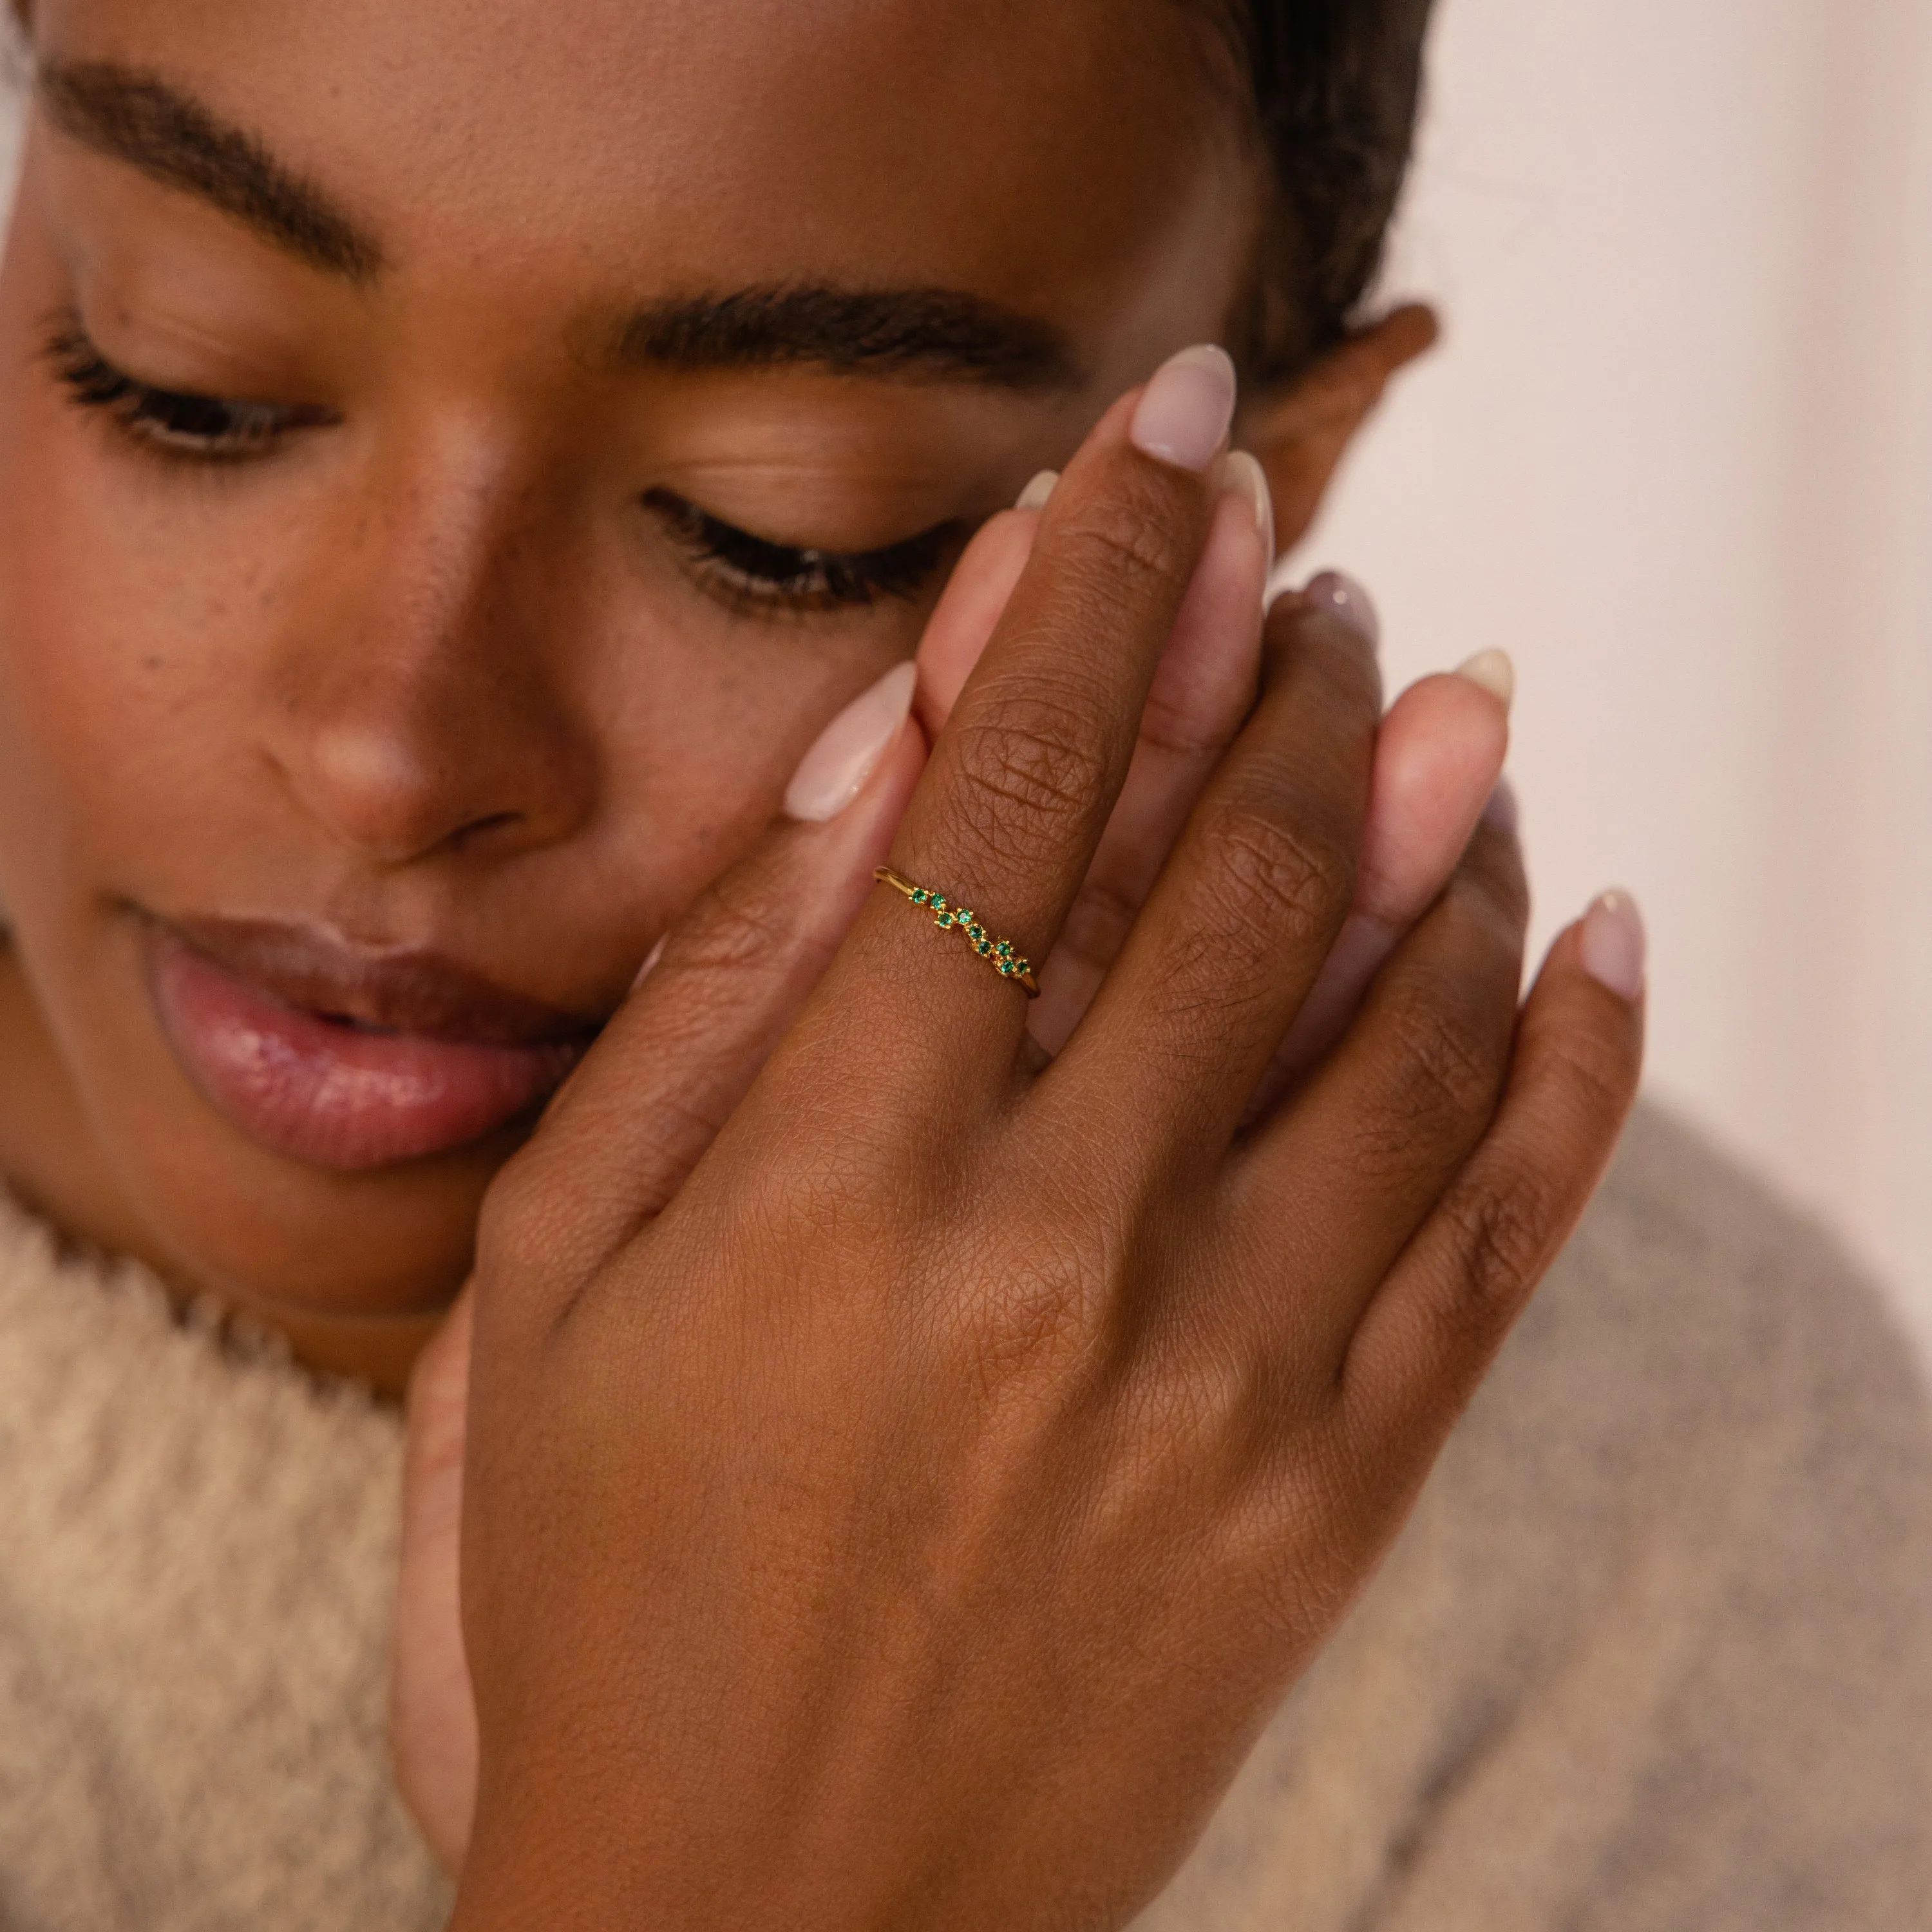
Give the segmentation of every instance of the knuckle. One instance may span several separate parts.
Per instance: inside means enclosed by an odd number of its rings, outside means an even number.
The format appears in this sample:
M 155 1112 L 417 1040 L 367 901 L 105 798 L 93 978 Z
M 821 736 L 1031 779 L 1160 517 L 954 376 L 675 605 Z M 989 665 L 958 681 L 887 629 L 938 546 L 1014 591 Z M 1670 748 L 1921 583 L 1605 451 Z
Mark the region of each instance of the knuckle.
M 1212 908 L 1200 924 L 1222 956 L 1232 946 L 1248 964 L 1275 958 L 1282 948 L 1324 934 L 1352 896 L 1354 863 L 1341 842 L 1310 826 L 1296 826 L 1255 803 L 1235 800 L 1215 805 L 1204 829 L 1210 861 L 1205 875 Z
M 1496 1347 L 1546 1265 L 1556 1214 L 1548 1185 L 1532 1172 L 1518 1169 L 1508 1176 L 1466 1181 L 1443 1204 L 1451 1234 L 1453 1291 L 1442 1300 L 1442 1317 L 1454 1342 L 1481 1354 Z
M 1460 1130 L 1492 1114 L 1501 1090 L 1504 1068 L 1503 1043 L 1495 1026 L 1486 1023 L 1462 988 L 1432 975 L 1428 980 L 1400 982 L 1388 996 L 1385 1016 L 1400 1068 L 1396 1110 L 1405 1130 Z
M 1094 741 L 1092 724 L 1073 705 L 1048 696 L 1036 694 L 1001 698 L 985 716 L 962 722 L 958 732 L 958 767 L 965 781 L 958 802 L 962 830 L 983 854 L 1028 859 L 1098 809 L 1108 777 L 1106 760 Z
M 1547 1046 L 1547 1074 L 1573 1113 L 1593 1126 L 1619 1120 L 1630 1103 L 1636 1084 L 1636 1062 L 1626 1042 L 1596 1029 L 1584 1029 L 1561 1036 Z
M 798 943 L 799 934 L 784 906 L 776 902 L 762 881 L 754 882 L 727 873 L 709 889 L 677 944 L 678 964 L 701 971 L 727 973 L 760 964 L 790 952 Z
M 1108 601 L 1130 604 L 1165 591 L 1172 595 L 1192 574 L 1192 546 L 1168 499 L 1148 483 L 1129 480 L 1103 500 L 1084 503 L 1064 517 L 1056 535 L 1067 572 L 1108 595 Z

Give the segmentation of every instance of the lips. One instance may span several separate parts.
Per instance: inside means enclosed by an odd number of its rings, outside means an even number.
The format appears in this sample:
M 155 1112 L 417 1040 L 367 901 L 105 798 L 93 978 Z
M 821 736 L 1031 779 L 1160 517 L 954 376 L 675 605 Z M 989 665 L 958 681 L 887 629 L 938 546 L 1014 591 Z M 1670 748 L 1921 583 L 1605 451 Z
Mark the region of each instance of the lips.
M 316 1166 L 356 1172 L 446 1152 L 485 1137 L 535 1108 L 560 1084 L 593 1040 L 599 1022 L 513 994 L 458 963 L 428 952 L 363 952 L 297 926 L 255 921 L 200 920 L 142 923 L 147 979 L 166 1038 L 196 1089 L 242 1133 L 268 1150 Z

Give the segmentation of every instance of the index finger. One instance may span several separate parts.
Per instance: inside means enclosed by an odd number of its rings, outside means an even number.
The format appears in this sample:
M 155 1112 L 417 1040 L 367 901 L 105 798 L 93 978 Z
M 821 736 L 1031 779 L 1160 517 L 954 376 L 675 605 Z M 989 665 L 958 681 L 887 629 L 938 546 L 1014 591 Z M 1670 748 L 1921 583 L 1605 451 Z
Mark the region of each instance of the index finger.
M 1045 958 L 1082 884 L 1125 776 L 1151 681 L 1203 550 L 1218 498 L 1217 470 L 1234 404 L 1234 366 L 1219 348 L 1187 350 L 1107 413 L 1067 470 L 1043 514 L 1031 557 L 985 654 L 956 704 L 895 841 L 892 866 L 906 878 L 971 909 L 988 932 L 1034 962 Z M 849 965 L 904 1002 L 914 1024 L 939 1002 L 961 1022 L 1019 1041 L 1026 1001 L 967 946 L 883 893 L 855 934 Z

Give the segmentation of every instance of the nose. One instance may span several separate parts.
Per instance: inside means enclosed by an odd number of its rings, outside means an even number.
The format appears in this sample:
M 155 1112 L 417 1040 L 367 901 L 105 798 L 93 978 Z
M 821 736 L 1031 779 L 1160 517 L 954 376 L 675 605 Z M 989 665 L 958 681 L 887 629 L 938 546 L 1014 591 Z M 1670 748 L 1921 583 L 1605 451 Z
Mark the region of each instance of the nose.
M 532 490 L 516 488 L 481 454 L 446 451 L 440 463 L 416 462 L 409 475 L 364 488 L 331 538 L 319 532 L 308 590 L 286 618 L 272 676 L 266 749 L 299 808 L 334 840 L 387 868 L 458 851 L 505 855 L 568 837 L 592 805 L 595 747 L 568 694 L 567 618 L 544 608 L 541 580 L 559 580 L 555 544 L 568 533 L 546 530 Z

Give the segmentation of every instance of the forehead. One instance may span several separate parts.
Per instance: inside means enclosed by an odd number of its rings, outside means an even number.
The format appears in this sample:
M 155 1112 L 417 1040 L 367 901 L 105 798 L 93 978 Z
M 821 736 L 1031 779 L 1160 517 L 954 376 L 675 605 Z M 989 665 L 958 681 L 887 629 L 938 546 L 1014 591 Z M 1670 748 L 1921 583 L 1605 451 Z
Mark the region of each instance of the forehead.
M 688 289 L 812 281 L 962 287 L 1080 330 L 1104 323 L 1137 277 L 1201 278 L 1244 222 L 1238 140 L 1182 8 L 1162 0 L 57 0 L 40 11 L 43 53 L 153 69 L 230 121 L 259 132 L 280 160 L 368 220 L 400 276 L 482 274 L 511 261 L 527 273 Z

